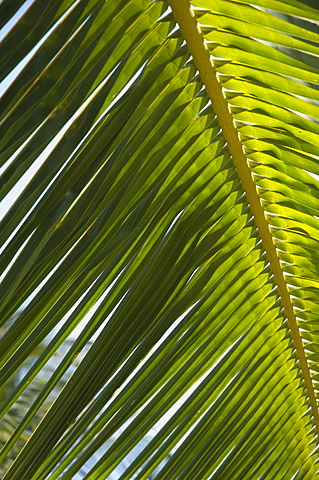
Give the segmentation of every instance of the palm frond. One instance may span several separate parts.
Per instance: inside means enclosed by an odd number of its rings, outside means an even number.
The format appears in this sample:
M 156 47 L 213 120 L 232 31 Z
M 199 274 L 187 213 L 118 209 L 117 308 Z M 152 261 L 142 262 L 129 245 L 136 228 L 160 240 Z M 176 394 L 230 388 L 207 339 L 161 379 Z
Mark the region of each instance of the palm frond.
M 2 198 L 17 197 L 2 219 L 2 284 L 1 323 L 6 329 L 1 341 L 1 386 L 14 385 L 1 407 L 1 415 L 8 418 L 24 396 L 59 354 L 62 358 L 45 380 L 4 443 L 0 459 L 8 458 L 34 422 L 39 423 L 4 475 L 5 480 L 104 479 L 110 478 L 205 479 L 314 479 L 318 475 L 319 395 L 318 388 L 319 158 L 318 153 L 319 135 L 319 12 L 316 2 L 289 0 L 194 0 L 190 7 L 187 1 L 114 0 L 34 1 L 4 38 L 1 77 L 5 78 L 1 120 Z M 5 22 L 17 12 L 22 2 L 5 0 L 3 8 Z M 36 354 L 22 377 L 18 372 Z

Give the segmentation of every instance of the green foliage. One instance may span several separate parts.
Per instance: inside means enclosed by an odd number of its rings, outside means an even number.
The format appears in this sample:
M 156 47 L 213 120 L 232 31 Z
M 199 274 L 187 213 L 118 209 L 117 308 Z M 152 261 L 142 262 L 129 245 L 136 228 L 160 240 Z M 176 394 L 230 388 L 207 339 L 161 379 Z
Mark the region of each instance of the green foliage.
M 313 480 L 319 474 L 318 439 L 293 339 L 258 227 L 217 117 L 192 58 L 166 1 L 136 0 L 35 0 L 6 36 L 2 47 L 1 78 L 5 78 L 30 53 L 27 63 L 16 74 L 2 97 L 0 158 L 3 169 L 1 184 L 2 198 L 15 187 L 19 194 L 2 220 L 1 293 L 1 323 L 5 332 L 0 343 L 2 421 L 12 423 L 1 436 L 5 480 L 107 479 L 155 427 L 156 432 L 120 475 L 120 479 L 156 479 Z M 296 315 L 318 406 L 319 354 L 319 219 L 319 86 L 319 9 L 316 1 L 278 0 L 195 0 L 192 4 L 225 92 L 271 232 Z M 5 0 L 1 8 L 3 23 L 10 19 L 22 4 L 21 0 Z M 162 470 L 154 470 L 166 459 Z

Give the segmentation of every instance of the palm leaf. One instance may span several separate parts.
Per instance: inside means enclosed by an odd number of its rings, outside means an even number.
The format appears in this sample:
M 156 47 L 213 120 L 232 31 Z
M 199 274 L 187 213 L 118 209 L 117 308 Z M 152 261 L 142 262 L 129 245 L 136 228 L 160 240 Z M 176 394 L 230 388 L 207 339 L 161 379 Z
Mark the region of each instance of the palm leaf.
M 1 341 L 1 388 L 7 391 L 0 415 L 11 419 L 23 397 L 59 353 L 61 360 L 47 377 L 3 444 L 1 461 L 21 449 L 5 473 L 5 480 L 137 478 L 179 479 L 313 479 L 319 474 L 318 449 L 319 421 L 318 409 L 319 351 L 318 303 L 319 117 L 319 12 L 316 2 L 289 0 L 194 0 L 190 8 L 187 1 L 113 0 L 37 1 L 24 5 L 25 11 L 4 38 L 1 73 L 4 83 L 1 136 L 2 195 L 5 212 L 2 222 L 2 284 L 1 323 L 6 329 Z M 16 14 L 22 2 L 7 0 L 2 5 L 4 23 Z M 31 435 L 25 436 L 33 421 L 40 422 Z M 26 363 L 39 346 L 34 363 Z M 23 378 L 18 372 L 27 364 Z

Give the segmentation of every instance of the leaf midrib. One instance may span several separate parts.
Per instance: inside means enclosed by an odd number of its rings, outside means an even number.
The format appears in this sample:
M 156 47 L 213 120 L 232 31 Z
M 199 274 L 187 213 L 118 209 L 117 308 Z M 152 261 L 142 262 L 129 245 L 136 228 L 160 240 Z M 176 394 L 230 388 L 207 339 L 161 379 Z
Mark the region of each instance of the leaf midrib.
M 192 10 L 187 0 L 167 0 L 170 6 L 198 70 L 207 94 L 211 101 L 236 168 L 244 190 L 267 255 L 270 266 L 285 313 L 298 360 L 314 423 L 317 436 L 319 439 L 319 415 L 314 388 L 302 340 L 290 296 L 270 229 L 254 182 L 248 164 L 243 145 L 241 141 L 215 68 Z

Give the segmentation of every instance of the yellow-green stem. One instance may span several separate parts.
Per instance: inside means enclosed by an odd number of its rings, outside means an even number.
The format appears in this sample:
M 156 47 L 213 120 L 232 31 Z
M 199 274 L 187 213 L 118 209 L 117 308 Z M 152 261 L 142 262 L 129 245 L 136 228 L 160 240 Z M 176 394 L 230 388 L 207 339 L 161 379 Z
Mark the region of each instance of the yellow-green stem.
M 274 277 L 286 316 L 296 352 L 315 426 L 317 437 L 319 437 L 319 414 L 314 389 L 304 348 L 291 299 L 270 230 L 247 160 L 241 141 L 215 68 L 194 15 L 187 0 L 168 0 L 176 20 L 179 25 L 184 38 L 195 63 L 219 121 L 221 128 L 239 175 L 254 217 Z

